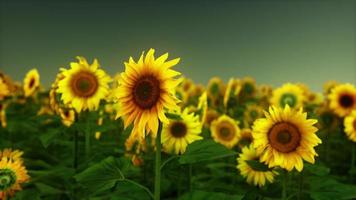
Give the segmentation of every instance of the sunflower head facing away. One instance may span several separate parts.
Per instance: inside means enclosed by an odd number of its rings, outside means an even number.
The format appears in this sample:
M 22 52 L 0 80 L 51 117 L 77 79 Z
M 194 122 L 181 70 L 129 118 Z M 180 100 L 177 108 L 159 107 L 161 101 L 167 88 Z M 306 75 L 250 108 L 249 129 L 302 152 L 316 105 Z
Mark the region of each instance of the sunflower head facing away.
M 179 113 L 181 120 L 170 120 L 169 124 L 164 124 L 162 132 L 162 140 L 163 148 L 168 152 L 173 152 L 176 154 L 181 154 L 185 152 L 187 145 L 197 140 L 201 140 L 202 138 L 200 135 L 202 126 L 198 116 L 194 115 L 194 113 L 189 113 L 187 108 L 183 112 Z
M 274 90 L 273 93 L 271 100 L 270 100 L 272 105 L 283 108 L 287 105 L 291 108 L 299 108 L 303 106 L 304 98 L 304 93 L 302 89 L 298 85 L 289 83 L 286 83 L 281 87 Z
M 31 69 L 26 75 L 24 79 L 23 87 L 24 93 L 25 96 L 28 97 L 34 94 L 37 89 L 39 88 L 40 84 L 40 76 L 37 70 L 38 69 Z
M 240 136 L 240 130 L 238 126 L 238 122 L 226 115 L 223 115 L 218 118 L 212 122 L 211 127 L 211 132 L 213 139 L 217 142 L 222 144 L 228 148 L 232 148 L 239 142 Z
M 352 110 L 356 109 L 356 89 L 354 85 L 350 84 L 342 84 L 335 86 L 331 91 L 331 92 L 328 97 L 330 102 L 330 109 L 334 111 L 338 116 L 343 117 L 344 117 L 352 112 Z
M 253 126 L 253 145 L 261 155 L 261 161 L 265 162 L 270 167 L 279 166 L 290 171 L 295 168 L 300 172 L 303 168 L 303 159 L 311 163 L 315 162 L 314 158 L 317 154 L 314 147 L 321 143 L 321 141 L 316 134 L 317 129 L 314 125 L 318 121 L 313 119 L 307 119 L 307 113 L 303 113 L 302 109 L 298 110 L 292 109 L 287 105 L 284 109 L 277 107 L 270 107 L 269 113 L 265 112 L 265 118 L 263 118 L 256 120 Z
M 109 91 L 109 86 L 108 84 L 111 80 L 109 76 L 101 69 L 97 60 L 95 59 L 93 63 L 90 66 L 87 61 L 84 57 L 76 57 L 80 62 L 74 62 L 70 63 L 70 69 L 61 71 L 63 78 L 58 81 L 58 86 L 57 93 L 61 93 L 61 99 L 64 104 L 72 106 L 79 114 L 83 110 L 95 110 L 98 108 L 100 101 L 108 95 Z
M 116 94 L 117 99 L 121 106 L 121 110 L 118 112 L 117 117 L 123 116 L 125 127 L 133 123 L 135 131 L 142 137 L 146 136 L 144 132 L 156 134 L 158 129 L 159 120 L 165 123 L 169 123 L 163 109 L 174 110 L 180 109 L 177 105 L 178 100 L 175 95 L 175 88 L 179 85 L 180 80 L 176 78 L 180 73 L 171 69 L 174 66 L 179 62 L 179 58 L 167 61 L 168 53 L 165 54 L 155 59 L 154 54 L 154 49 L 150 49 L 144 57 L 143 53 L 140 58 L 136 63 L 131 57 L 128 63 L 125 63 L 125 72 L 121 73 L 121 79 Z
M 278 173 L 273 169 L 268 168 L 268 166 L 264 165 L 265 164 L 259 162 L 259 154 L 257 154 L 256 150 L 251 146 L 247 146 L 242 149 L 242 153 L 240 153 L 240 155 L 237 159 L 238 164 L 237 167 L 239 170 L 242 176 L 245 177 L 247 182 L 256 186 L 260 187 L 264 186 L 267 182 L 271 183 L 274 182 L 274 178 Z M 252 165 L 252 162 L 256 163 L 257 162 L 261 167 L 256 169 L 255 165 Z
M 351 141 L 356 142 L 356 111 L 355 109 L 352 113 L 345 117 L 344 121 L 345 131 L 346 134 Z

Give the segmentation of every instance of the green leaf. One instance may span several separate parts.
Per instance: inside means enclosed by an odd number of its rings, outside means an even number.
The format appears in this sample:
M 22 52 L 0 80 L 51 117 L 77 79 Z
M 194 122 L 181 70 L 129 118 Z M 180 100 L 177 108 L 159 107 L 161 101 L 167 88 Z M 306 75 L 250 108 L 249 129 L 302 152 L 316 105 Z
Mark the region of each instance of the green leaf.
M 54 129 L 49 129 L 46 133 L 42 134 L 39 138 L 42 144 L 45 148 L 47 148 L 61 132 L 61 131 L 62 130 L 58 129 L 52 128 Z
M 124 176 L 119 168 L 120 164 L 118 160 L 113 157 L 108 157 L 100 162 L 88 168 L 79 174 L 75 176 L 75 179 L 80 183 L 87 187 L 87 189 L 91 191 L 92 192 L 97 193 L 110 189 L 116 185 L 117 181 L 121 181 L 124 180 Z
M 309 163 L 305 163 L 305 170 L 310 173 L 318 176 L 325 176 L 329 174 L 330 173 L 330 169 L 325 166 L 324 165 L 320 163 L 310 164 Z
M 36 183 L 35 185 L 40 192 L 41 195 L 55 195 L 63 193 L 64 192 L 60 190 L 51 186 L 41 183 Z
M 222 193 L 216 192 L 210 192 L 202 191 L 196 190 L 198 191 L 193 191 L 189 193 L 187 193 L 180 197 L 179 200 L 192 200 L 190 199 L 199 200 L 217 200 L 215 199 L 224 200 L 241 200 L 243 196 L 241 195 L 234 195 Z
M 312 198 L 312 199 L 319 200 L 328 200 L 341 199 L 339 200 L 346 199 L 352 199 L 356 198 L 356 186 L 354 185 L 350 185 L 341 183 L 329 177 L 312 177 L 308 179 L 308 182 L 310 186 L 310 194 Z
M 268 171 L 270 170 L 268 166 L 266 164 L 262 163 L 257 160 L 246 160 L 247 164 L 253 169 L 259 171 Z
M 210 140 L 201 140 L 191 143 L 193 144 L 188 145 L 186 152 L 182 155 L 181 156 L 179 160 L 179 163 L 184 164 L 194 163 L 204 161 L 216 159 L 225 157 L 230 156 L 236 155 L 236 152 L 233 151 L 228 149 L 224 146 L 215 142 L 214 141 L 209 139 Z
M 40 196 L 39 192 L 35 189 L 25 189 L 21 191 L 20 191 L 15 194 L 14 198 L 11 199 L 16 200 L 28 200 L 29 197 L 31 197 L 31 200 L 39 200 L 41 199 Z

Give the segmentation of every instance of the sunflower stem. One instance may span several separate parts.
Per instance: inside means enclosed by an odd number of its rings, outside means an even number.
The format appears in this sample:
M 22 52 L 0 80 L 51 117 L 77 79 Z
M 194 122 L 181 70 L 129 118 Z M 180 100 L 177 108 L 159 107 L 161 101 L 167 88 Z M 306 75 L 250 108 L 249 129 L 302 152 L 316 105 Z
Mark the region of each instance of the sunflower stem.
M 78 165 L 78 132 L 79 131 L 75 130 L 74 137 L 74 155 L 73 166 L 75 170 L 76 171 L 77 171 Z
M 299 173 L 299 181 L 298 179 L 299 184 L 299 188 L 297 198 L 298 200 L 302 199 L 303 187 L 303 180 L 304 182 L 303 177 L 303 171 Z
M 154 196 L 154 200 L 160 200 L 160 191 L 161 173 L 160 169 L 161 167 L 161 137 L 162 127 L 162 123 L 163 122 L 159 121 L 159 125 L 157 134 L 156 139 L 156 146 L 155 165 L 155 177 Z
M 351 157 L 350 170 L 350 174 L 351 172 L 350 177 L 350 178 L 352 184 L 354 180 L 353 178 L 353 174 L 355 166 L 356 158 L 356 150 L 355 145 L 356 144 L 352 143 Z
M 189 175 L 188 177 L 189 181 L 189 186 L 188 184 L 189 188 L 190 193 L 192 190 L 192 177 L 193 171 L 192 164 L 190 164 L 188 165 Z
M 87 121 L 85 135 L 85 155 L 88 160 L 90 153 L 90 136 L 91 138 L 90 129 L 90 122 L 87 118 Z
M 283 180 L 282 191 L 282 200 L 286 200 L 287 198 L 287 186 L 288 176 L 288 172 L 285 170 L 283 170 L 283 174 L 284 173 L 282 180 L 283 178 L 282 182 Z

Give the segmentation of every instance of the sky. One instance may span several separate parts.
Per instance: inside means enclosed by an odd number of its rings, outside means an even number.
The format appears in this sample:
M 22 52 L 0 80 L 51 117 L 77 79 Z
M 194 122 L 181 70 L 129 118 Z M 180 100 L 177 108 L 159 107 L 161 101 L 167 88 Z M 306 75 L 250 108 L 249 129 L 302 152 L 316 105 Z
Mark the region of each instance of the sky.
M 60 67 L 69 67 L 69 63 L 75 61 L 75 56 L 84 56 L 91 62 L 94 58 L 98 59 L 103 69 L 112 75 L 125 69 L 123 64 L 131 56 L 136 60 L 143 51 L 154 48 L 157 56 L 168 51 L 171 58 L 181 57 L 181 62 L 174 68 L 198 83 L 206 84 L 211 77 L 218 76 L 226 81 L 231 77 L 253 76 L 259 84 L 271 84 L 276 87 L 288 82 L 302 82 L 308 84 L 310 88 L 317 91 L 322 89 L 322 84 L 329 79 L 356 84 L 356 1 L 350 0 L 283 0 L 273 1 L 251 0 L 238 1 L 234 0 L 213 0 L 177 1 L 171 0 L 161 1 L 157 0 L 133 1 L 80 1 L 0 0 L 0 70 L 11 76 L 13 79 L 21 81 L 29 69 L 37 68 L 41 75 L 41 81 L 44 86 L 49 87 Z

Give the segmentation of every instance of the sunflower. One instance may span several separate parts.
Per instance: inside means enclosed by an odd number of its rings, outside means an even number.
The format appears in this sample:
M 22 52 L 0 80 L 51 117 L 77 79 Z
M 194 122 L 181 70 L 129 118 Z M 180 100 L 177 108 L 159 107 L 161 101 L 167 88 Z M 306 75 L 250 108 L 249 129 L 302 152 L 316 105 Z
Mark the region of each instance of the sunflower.
M 25 183 L 29 181 L 29 176 L 28 176 L 26 168 L 22 165 L 22 162 L 14 161 L 6 157 L 4 157 L 0 159 L 0 199 L 6 199 L 10 196 L 11 197 L 16 193 L 14 192 L 21 190 L 21 184 Z
M 197 113 L 199 116 L 199 118 L 202 124 L 204 124 L 205 121 L 204 121 L 206 118 L 208 106 L 207 98 L 207 94 L 205 91 L 199 98 L 199 100 L 197 108 L 198 109 Z
M 60 116 L 62 120 L 63 125 L 67 126 L 68 127 L 69 127 L 74 123 L 75 119 L 75 114 L 74 110 L 62 108 L 60 108 L 59 111 Z
M 227 86 L 224 96 L 223 102 L 226 109 L 227 106 L 228 108 L 228 104 L 230 99 L 235 97 L 236 98 L 241 90 L 241 87 L 240 80 L 231 78 L 228 83 Z
M 147 133 L 151 132 L 155 136 L 158 130 L 159 121 L 165 123 L 169 123 L 168 118 L 165 116 L 164 109 L 173 110 L 180 109 L 177 105 L 178 100 L 175 96 L 175 89 L 179 84 L 181 80 L 173 78 L 181 74 L 180 73 L 171 69 L 175 65 L 179 62 L 179 58 L 171 60 L 166 62 L 169 53 L 167 53 L 155 59 L 154 55 L 155 49 L 150 49 L 145 57 L 144 57 L 143 53 L 137 63 L 130 57 L 129 62 L 125 64 L 125 71 L 121 75 L 120 83 L 116 93 L 121 108 L 116 117 L 124 116 L 124 126 L 127 127 L 134 122 L 134 128 L 133 132 L 137 131 L 138 136 L 143 137 L 145 136 L 145 129 Z
M 251 77 L 246 77 L 241 80 L 241 87 L 240 96 L 245 97 L 250 97 L 254 96 L 257 90 L 256 81 Z
M 356 109 L 356 89 L 354 85 L 350 84 L 341 84 L 339 85 L 334 87 L 331 91 L 331 92 L 328 96 L 328 98 L 330 102 L 330 107 L 335 113 L 336 114 L 341 117 L 345 117 L 346 115 L 350 114 L 353 109 Z
M 203 122 L 206 127 L 210 127 L 212 122 L 217 119 L 220 115 L 216 110 L 212 109 L 207 109 L 207 111 L 204 119 Z
M 220 95 L 224 94 L 224 84 L 222 80 L 218 77 L 214 77 L 210 79 L 208 83 L 207 90 L 208 96 L 213 99 L 215 99 L 219 97 Z
M 245 128 L 241 130 L 240 135 L 240 139 L 238 143 L 239 147 L 242 148 L 246 146 L 248 146 L 253 142 L 252 131 L 250 128 Z
M 331 94 L 330 93 L 335 86 L 336 86 L 340 84 L 338 82 L 334 80 L 332 80 L 325 82 L 323 85 L 324 96 L 325 95 Z
M 98 108 L 100 101 L 108 95 L 109 91 L 109 87 L 108 83 L 112 80 L 103 70 L 99 68 L 99 63 L 95 58 L 93 63 L 89 65 L 84 57 L 76 57 L 80 62 L 74 62 L 70 63 L 71 68 L 67 70 L 63 70 L 61 73 L 64 77 L 58 81 L 58 88 L 56 92 L 61 94 L 61 98 L 64 104 L 70 105 L 79 113 L 83 110 L 95 110 Z
M 7 85 L 1 77 L 0 78 L 0 100 L 3 100 L 4 98 L 4 97 L 8 96 L 10 92 Z
M 37 70 L 38 69 L 31 69 L 26 75 L 24 79 L 24 83 L 23 88 L 25 96 L 28 97 L 34 94 L 35 91 L 39 88 L 40 84 L 40 76 Z
M 226 115 L 222 115 L 217 119 L 212 122 L 211 127 L 211 132 L 213 139 L 217 142 L 222 144 L 228 148 L 233 148 L 238 142 L 240 138 L 240 130 L 238 126 L 239 122 L 237 122 L 233 119 L 229 117 Z
M 345 117 L 344 122 L 345 130 L 346 135 L 347 133 L 348 138 L 354 142 L 356 142 L 356 111 L 355 109 L 352 113 Z
M 289 83 L 286 83 L 281 87 L 274 90 L 273 93 L 271 100 L 270 100 L 272 105 L 283 108 L 287 105 L 288 105 L 292 108 L 299 108 L 303 106 L 304 99 L 303 90 L 298 85 Z
M 313 125 L 317 123 L 317 120 L 311 119 L 307 119 L 307 113 L 303 113 L 302 109 L 297 110 L 291 109 L 287 104 L 284 109 L 279 107 L 270 107 L 269 113 L 265 112 L 265 118 L 263 118 L 256 120 L 253 126 L 253 145 L 261 155 L 261 161 L 265 162 L 270 167 L 279 166 L 290 171 L 295 168 L 300 172 L 303 168 L 303 159 L 311 163 L 315 163 L 314 156 L 318 155 L 313 148 L 322 142 L 315 133 L 318 129 Z
M 186 151 L 187 145 L 195 141 L 203 139 L 200 135 L 202 126 L 198 116 L 195 116 L 194 113 L 188 113 L 188 109 L 184 109 L 183 112 L 176 113 L 181 117 L 181 120 L 172 120 L 167 124 L 163 124 L 162 135 L 162 140 L 163 148 L 168 152 L 173 152 L 176 154 L 182 154 Z
M 14 162 L 18 162 L 22 163 L 23 161 L 21 157 L 23 154 L 23 152 L 19 150 L 14 150 L 10 149 L 6 148 L 8 149 L 2 149 L 4 150 L 0 151 L 0 161 L 3 157 L 4 158 L 10 159 L 9 160 Z
M 263 111 L 264 111 L 263 107 L 260 106 L 256 104 L 247 104 L 243 114 L 244 118 L 244 124 L 247 128 L 248 127 L 257 119 L 263 116 Z
M 247 182 L 256 186 L 262 187 L 267 183 L 265 182 L 273 183 L 274 181 L 274 177 L 279 174 L 273 169 L 271 169 L 266 166 L 265 167 L 263 163 L 258 163 L 263 167 L 263 171 L 262 169 L 258 169 L 252 165 L 250 165 L 249 161 L 255 162 L 257 161 L 258 162 L 260 156 L 252 146 L 247 146 L 242 149 L 242 152 L 237 159 L 238 164 L 237 167 L 243 177 L 247 178 Z
M 333 112 L 331 111 L 326 102 L 325 102 L 319 106 L 316 110 L 316 114 L 317 114 L 319 118 L 318 122 L 317 127 L 321 129 L 334 130 L 339 127 L 340 121 L 339 122 L 339 117 Z

